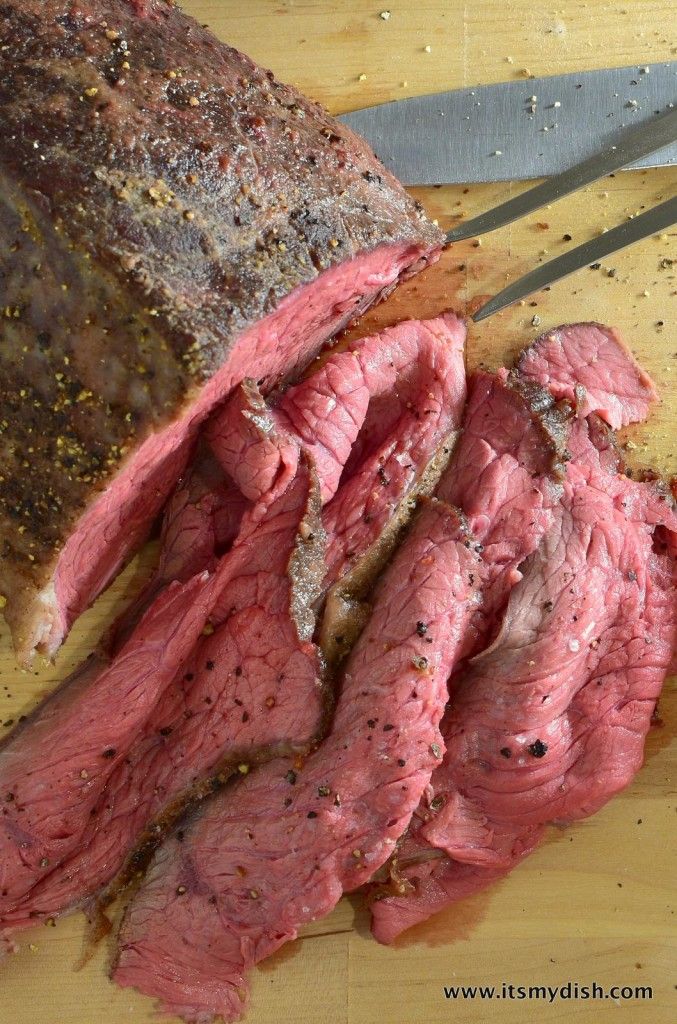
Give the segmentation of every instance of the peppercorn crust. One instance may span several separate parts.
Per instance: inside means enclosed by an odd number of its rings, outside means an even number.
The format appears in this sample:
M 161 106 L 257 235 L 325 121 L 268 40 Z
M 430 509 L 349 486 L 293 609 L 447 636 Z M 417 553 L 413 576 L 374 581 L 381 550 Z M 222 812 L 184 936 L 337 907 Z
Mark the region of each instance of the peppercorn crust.
M 59 0 L 8 0 L 0 5 L 0 271 L 2 283 L 0 302 L 0 591 L 5 597 L 48 589 L 58 554 L 82 515 L 148 437 L 181 416 L 227 357 L 235 339 L 277 308 L 284 297 L 329 269 L 384 244 L 412 244 L 411 262 L 440 248 L 443 237 L 356 135 L 164 0 L 102 2 Z M 14 620 L 25 612 L 19 601 Z

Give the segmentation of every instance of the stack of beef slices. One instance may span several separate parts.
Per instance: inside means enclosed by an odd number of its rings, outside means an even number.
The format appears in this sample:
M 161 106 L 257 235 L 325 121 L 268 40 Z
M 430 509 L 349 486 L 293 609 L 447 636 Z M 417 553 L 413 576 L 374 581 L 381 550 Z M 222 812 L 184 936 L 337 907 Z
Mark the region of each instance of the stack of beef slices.
M 167 506 L 158 570 L 134 603 L 110 629 L 102 646 L 4 742 L 0 752 L 3 791 L 7 792 L 1 823 L 0 918 L 5 938 L 41 919 L 107 902 L 143 865 L 187 807 L 224 785 L 228 778 L 276 756 L 304 756 L 324 736 L 332 717 L 335 666 L 368 617 L 370 584 L 389 558 L 423 494 L 430 493 L 455 444 L 467 394 L 463 358 L 464 327 L 452 313 L 432 321 L 404 323 L 333 353 L 317 371 L 266 404 L 253 381 L 245 381 L 216 413 L 203 434 L 199 455 Z M 332 638 L 326 654 L 320 643 L 319 615 Z
M 335 707 L 326 739 L 306 757 L 275 759 L 191 813 L 157 853 L 122 922 L 114 978 L 158 998 L 163 1009 L 189 1019 L 238 1018 L 247 1000 L 247 971 L 297 934 L 300 926 L 331 911 L 342 894 L 367 883 L 377 939 L 388 942 L 405 929 L 505 874 L 537 845 L 547 825 L 589 816 L 631 780 L 641 764 L 643 744 L 677 638 L 677 518 L 668 491 L 653 479 L 634 481 L 626 474 L 610 428 L 646 416 L 656 391 L 613 332 L 592 323 L 552 331 L 524 352 L 514 370 L 474 374 L 459 441 L 432 497 L 422 500 L 397 552 L 372 592 L 370 617 L 338 676 Z M 180 955 L 173 938 L 183 935 Z

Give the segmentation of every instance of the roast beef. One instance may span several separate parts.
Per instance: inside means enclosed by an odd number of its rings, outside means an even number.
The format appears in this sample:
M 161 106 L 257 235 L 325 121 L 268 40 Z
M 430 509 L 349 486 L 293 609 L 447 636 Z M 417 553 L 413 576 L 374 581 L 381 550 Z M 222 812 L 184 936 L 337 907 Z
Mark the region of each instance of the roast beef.
M 136 731 L 118 738 L 104 785 L 90 783 L 88 803 L 77 800 L 71 814 L 78 824 L 70 829 L 75 839 L 37 873 L 32 862 L 27 866 L 30 884 L 16 900 L 13 888 L 2 905 L 0 927 L 13 932 L 36 920 L 72 908 L 112 879 L 142 836 L 148 846 L 159 841 L 163 828 L 184 806 L 173 807 L 179 796 L 194 787 L 196 797 L 219 771 L 246 770 L 241 758 L 255 754 L 257 748 L 305 749 L 319 731 L 325 707 L 322 661 L 312 639 L 314 620 L 311 607 L 324 574 L 322 551 L 324 536 L 319 518 L 319 487 L 314 473 L 304 458 L 292 484 L 251 529 L 245 517 L 237 542 L 209 580 L 197 576 L 197 614 L 209 593 L 209 630 L 203 637 L 180 629 L 187 649 L 178 674 L 175 664 L 153 706 L 135 720 Z M 50 784 L 48 810 L 56 830 L 65 812 L 63 789 L 70 780 L 69 746 L 60 733 L 54 735 L 45 727 L 55 743 L 48 767 Z M 126 692 L 115 693 L 104 675 L 97 685 L 109 702 L 106 718 L 109 729 L 126 716 Z M 17 799 L 32 813 L 41 806 L 41 792 L 28 775 Z M 91 713 L 97 707 L 76 692 L 72 704 Z M 20 856 L 22 837 L 12 830 L 7 845 Z M 161 620 L 168 636 L 182 625 L 166 614 Z M 29 765 L 37 755 L 18 739 L 18 747 Z M 98 763 L 109 766 L 95 728 Z M 120 656 L 113 661 L 114 670 L 133 671 Z M 152 605 L 147 618 L 166 603 L 163 594 Z M 68 742 L 79 751 L 83 737 L 75 733 Z M 63 731 L 71 724 L 61 715 L 58 723 Z M 146 657 L 158 658 L 155 648 L 149 647 Z M 83 786 L 76 774 L 74 784 L 78 790 Z M 207 619 L 203 611 L 199 630 Z
M 0 252 L 5 314 L 0 369 L 3 412 L 0 475 L 1 591 L 18 656 L 26 662 L 35 648 L 52 656 L 72 623 L 116 574 L 146 535 L 184 466 L 198 425 L 235 384 L 254 372 L 264 390 L 309 359 L 321 343 L 398 281 L 437 256 L 443 237 L 356 135 L 164 0 L 80 0 L 7 0 L 0 6 Z
M 267 406 L 254 379 L 245 379 L 221 410 L 215 413 L 204 432 L 214 454 L 225 471 L 236 483 L 240 491 L 246 498 L 259 503 L 261 510 L 286 489 L 297 470 L 300 448 L 299 439 L 288 432 L 286 421 Z M 321 470 L 318 475 L 322 488 L 320 497 L 324 497 L 324 474 Z
M 25 899 L 32 887 L 65 859 L 79 849 L 102 789 L 123 763 L 131 742 L 192 648 L 208 617 L 212 595 L 211 582 L 200 574 L 185 585 L 171 584 L 141 621 L 112 664 L 107 665 L 94 655 L 0 746 L 0 787 L 2 794 L 2 814 L 0 818 L 0 935 L 10 910 Z M 110 714 L 113 700 L 118 708 L 116 715 Z
M 650 377 L 636 362 L 616 330 L 597 323 L 581 323 L 559 327 L 547 332 L 523 351 L 518 363 L 521 373 L 549 389 L 554 396 L 576 402 L 580 415 L 586 416 L 595 411 L 613 428 L 644 420 L 658 396 Z
M 233 500 L 230 483 L 215 460 L 202 450 L 184 487 L 179 489 L 168 509 L 160 564 L 152 582 L 114 630 L 113 650 L 128 631 L 135 610 L 146 605 L 169 574 L 178 578 L 207 569 L 216 575 L 209 615 L 212 633 L 199 641 L 128 747 L 125 758 L 100 792 L 74 854 L 64 858 L 4 919 L 5 928 L 19 929 L 37 917 L 54 916 L 81 903 L 116 878 L 107 899 L 132 872 L 136 872 L 188 801 L 200 797 L 236 768 L 286 749 L 304 750 L 319 733 L 325 702 L 321 659 L 311 640 L 315 622 L 312 609 L 330 577 L 321 549 L 324 532 L 319 516 L 321 494 L 332 494 L 342 477 L 338 458 L 348 458 L 351 440 L 359 439 L 360 418 L 339 454 L 330 458 L 320 444 L 305 444 L 282 410 L 291 408 L 308 423 L 323 388 L 353 365 L 364 366 L 365 422 L 373 389 L 377 400 L 390 386 L 409 407 L 405 436 L 391 439 L 388 451 L 407 453 L 406 470 L 386 488 L 372 465 L 366 475 L 359 466 L 338 488 L 336 501 L 348 487 L 356 507 L 359 497 L 376 510 L 380 501 L 407 502 L 441 440 L 449 437 L 461 417 L 465 385 L 461 324 L 450 314 L 435 321 L 403 324 L 384 334 L 384 371 L 379 373 L 378 336 L 359 341 L 286 394 L 278 410 L 269 409 L 252 381 L 243 383 L 228 400 L 207 431 L 216 454 L 256 504 L 245 507 Z M 337 394 L 324 422 L 324 436 L 337 438 L 351 414 L 356 373 L 346 375 L 345 400 Z M 373 542 L 373 526 L 354 527 L 354 556 L 358 561 Z M 327 475 L 313 485 L 307 463 L 313 454 Z M 239 520 L 239 532 L 229 555 L 217 557 Z M 304 552 L 302 566 L 289 559 L 292 551 Z M 396 361 L 402 371 L 400 382 L 390 364 Z M 58 815 L 58 784 L 51 811 Z
M 143 613 L 163 589 L 173 581 L 187 582 L 193 576 L 205 570 L 214 571 L 218 557 L 226 552 L 238 534 L 244 512 L 249 509 L 249 504 L 239 488 L 228 479 L 206 445 L 200 445 L 191 461 L 190 468 L 180 480 L 163 513 L 159 559 L 153 575 L 131 603 L 116 620 L 101 641 L 101 648 L 108 653 L 116 651 L 134 628 Z
M 289 484 L 302 446 L 311 454 L 319 473 L 324 509 L 323 520 L 328 537 L 324 589 L 329 591 L 322 623 L 322 647 L 331 661 L 344 657 L 364 622 L 365 600 L 376 575 L 386 562 L 412 512 L 415 497 L 432 492 L 454 446 L 466 391 L 463 363 L 464 324 L 452 313 L 425 321 L 405 321 L 374 336 L 359 339 L 328 357 L 304 380 L 266 403 L 254 382 L 246 380 L 208 424 L 205 432 L 223 468 L 235 479 L 242 490 L 262 508 Z
M 254 381 L 245 381 L 238 392 L 208 423 L 205 433 L 221 465 L 250 500 L 268 498 L 285 487 L 297 461 L 290 448 L 303 446 L 313 458 L 321 483 L 323 505 L 335 496 L 340 483 L 355 482 L 342 490 L 341 510 L 330 511 L 330 534 L 369 513 L 373 537 L 380 533 L 388 514 L 410 487 L 448 432 L 460 420 L 466 389 L 462 367 L 465 327 L 455 314 L 449 312 L 428 321 L 404 321 L 375 335 L 362 338 L 321 359 L 304 380 L 265 403 Z M 382 495 L 390 489 L 397 498 L 389 504 L 378 500 L 376 509 L 366 508 L 367 494 Z M 350 509 L 353 490 L 362 496 L 359 513 Z
M 495 633 L 511 589 L 521 578 L 521 565 L 537 547 L 546 530 L 551 526 L 561 491 L 561 482 L 568 453 L 567 444 L 571 410 L 567 403 L 555 401 L 550 393 L 524 378 L 518 372 L 491 374 L 481 371 L 472 375 L 461 435 L 448 470 L 442 477 L 437 492 L 438 496 L 462 510 L 474 535 L 481 545 L 484 574 L 482 601 L 474 617 L 471 653 L 479 651 Z
M 491 646 L 474 659 L 452 688 L 450 709 L 442 728 L 447 746 L 444 762 L 433 775 L 425 803 L 392 869 L 399 891 L 374 903 L 374 935 L 388 943 L 404 929 L 505 874 L 541 840 L 547 822 L 566 822 L 592 814 L 631 781 L 641 765 L 644 741 L 677 640 L 677 560 L 677 517 L 667 491 L 654 484 L 629 480 L 606 429 L 594 417 L 573 426 L 569 442 L 571 456 L 555 520 L 524 568 L 524 576 L 511 592 L 499 634 Z
M 385 576 L 376 599 L 374 613 L 347 662 L 330 737 L 306 760 L 274 760 L 230 790 L 214 798 L 204 814 L 161 848 L 142 887 L 128 908 L 122 927 L 115 979 L 158 998 L 163 1008 L 191 1020 L 236 1019 L 242 1011 L 247 988 L 246 971 L 296 935 L 299 926 L 331 911 L 343 892 L 363 884 L 390 855 L 442 754 L 438 725 L 447 696 L 446 680 L 463 640 L 479 583 L 480 560 L 456 513 L 448 505 L 428 502 Z
M 370 398 L 360 430 L 344 467 L 342 485 L 322 516 L 328 535 L 327 562 L 328 580 L 335 581 L 350 573 L 355 580 L 361 556 L 383 538 L 388 541 L 407 509 L 399 509 L 403 499 L 409 499 L 413 491 L 431 493 L 453 448 L 467 392 L 462 358 L 466 330 L 457 317 L 450 313 L 428 321 L 406 321 L 354 345 L 347 352 L 330 359 L 321 372 L 328 385 L 321 398 L 331 391 L 331 381 L 341 380 L 346 391 L 349 385 L 353 394 L 366 391 Z M 316 430 L 325 448 L 333 446 L 319 428 L 321 405 L 304 424 L 307 437 Z M 293 401 L 285 405 L 291 418 L 298 424 L 298 407 Z M 434 472 L 424 473 L 432 459 Z
M 479 371 L 472 376 L 461 435 L 448 469 L 439 483 L 438 494 L 461 507 L 478 542 L 482 557 L 482 596 L 468 628 L 465 657 L 476 655 L 498 633 L 513 586 L 521 580 L 524 564 L 553 524 L 561 495 L 565 464 L 570 455 L 567 447 L 572 409 L 517 372 L 500 371 L 497 375 Z M 386 909 L 396 905 L 398 918 L 404 928 L 410 914 L 413 924 L 425 915 L 409 897 L 415 879 L 417 901 L 423 901 L 423 879 L 433 876 L 429 886 L 433 891 L 437 879 L 433 872 L 441 854 L 417 838 L 421 823 L 429 818 L 434 795 L 428 792 L 413 817 L 410 828 L 388 865 L 386 886 L 382 877 L 369 888 L 370 901 L 386 898 Z M 457 899 L 477 883 L 476 872 L 461 870 L 454 882 Z M 377 903 L 374 912 L 376 936 L 387 941 L 382 932 L 383 908 Z M 488 870 L 482 884 L 487 885 L 493 880 Z M 456 669 L 459 673 L 468 660 L 461 659 Z

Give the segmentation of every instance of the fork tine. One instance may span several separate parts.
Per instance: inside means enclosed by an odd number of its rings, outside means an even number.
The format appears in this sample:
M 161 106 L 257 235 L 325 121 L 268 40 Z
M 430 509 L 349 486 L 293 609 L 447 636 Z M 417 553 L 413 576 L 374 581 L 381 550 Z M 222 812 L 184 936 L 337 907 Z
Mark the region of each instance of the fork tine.
M 640 215 L 611 229 L 604 234 L 572 249 L 521 277 L 493 297 L 472 315 L 472 321 L 478 322 L 534 292 L 539 290 L 641 239 L 663 230 L 677 222 L 677 196 Z

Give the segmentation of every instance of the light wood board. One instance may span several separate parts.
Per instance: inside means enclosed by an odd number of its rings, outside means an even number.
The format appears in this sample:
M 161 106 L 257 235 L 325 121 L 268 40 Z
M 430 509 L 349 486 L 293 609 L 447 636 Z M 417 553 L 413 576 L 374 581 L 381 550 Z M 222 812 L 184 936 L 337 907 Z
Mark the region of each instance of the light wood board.
M 676 704 L 672 690 L 661 701 L 662 724 L 649 734 L 646 763 L 633 786 L 590 821 L 551 835 L 550 840 L 506 881 L 416 930 L 394 949 L 380 947 L 368 937 L 368 918 L 357 901 L 344 900 L 330 917 L 315 924 L 255 975 L 251 1024 L 439 1024 L 443 1022 L 602 1021 L 666 1024 L 677 1019 L 675 902 Z M 220 35 L 337 112 L 413 94 L 513 78 L 677 58 L 677 20 L 672 2 L 555 0 L 557 7 L 528 0 L 392 0 L 388 3 L 316 0 L 195 0 L 184 5 Z M 677 473 L 677 366 L 674 319 L 677 272 L 660 262 L 677 256 L 674 231 L 641 243 L 594 270 L 585 270 L 543 294 L 470 330 L 468 363 L 498 366 L 540 331 L 561 322 L 591 318 L 616 325 L 658 385 L 663 401 L 646 426 L 627 433 L 637 447 L 627 454 L 631 463 Z M 539 261 L 564 250 L 564 233 L 579 242 L 675 192 L 675 171 L 667 169 L 616 175 L 512 227 L 451 250 L 439 266 L 403 290 L 360 325 L 360 331 L 408 315 L 432 313 L 494 291 Z M 140 1024 L 154 1020 L 150 1002 L 107 981 L 105 944 L 82 972 L 71 970 L 82 946 L 82 920 L 77 916 L 25 936 L 22 951 L 2 966 L 0 1024 Z M 0 720 L 7 722 L 27 709 L 85 655 L 137 575 L 152 563 L 152 544 L 78 625 L 56 665 L 29 674 L 16 668 L 4 624 L 0 630 Z M 443 984 L 556 985 L 568 982 L 653 986 L 651 1001 L 446 1001 Z M 506 184 L 417 190 L 418 197 L 443 226 L 493 205 L 524 186 Z

